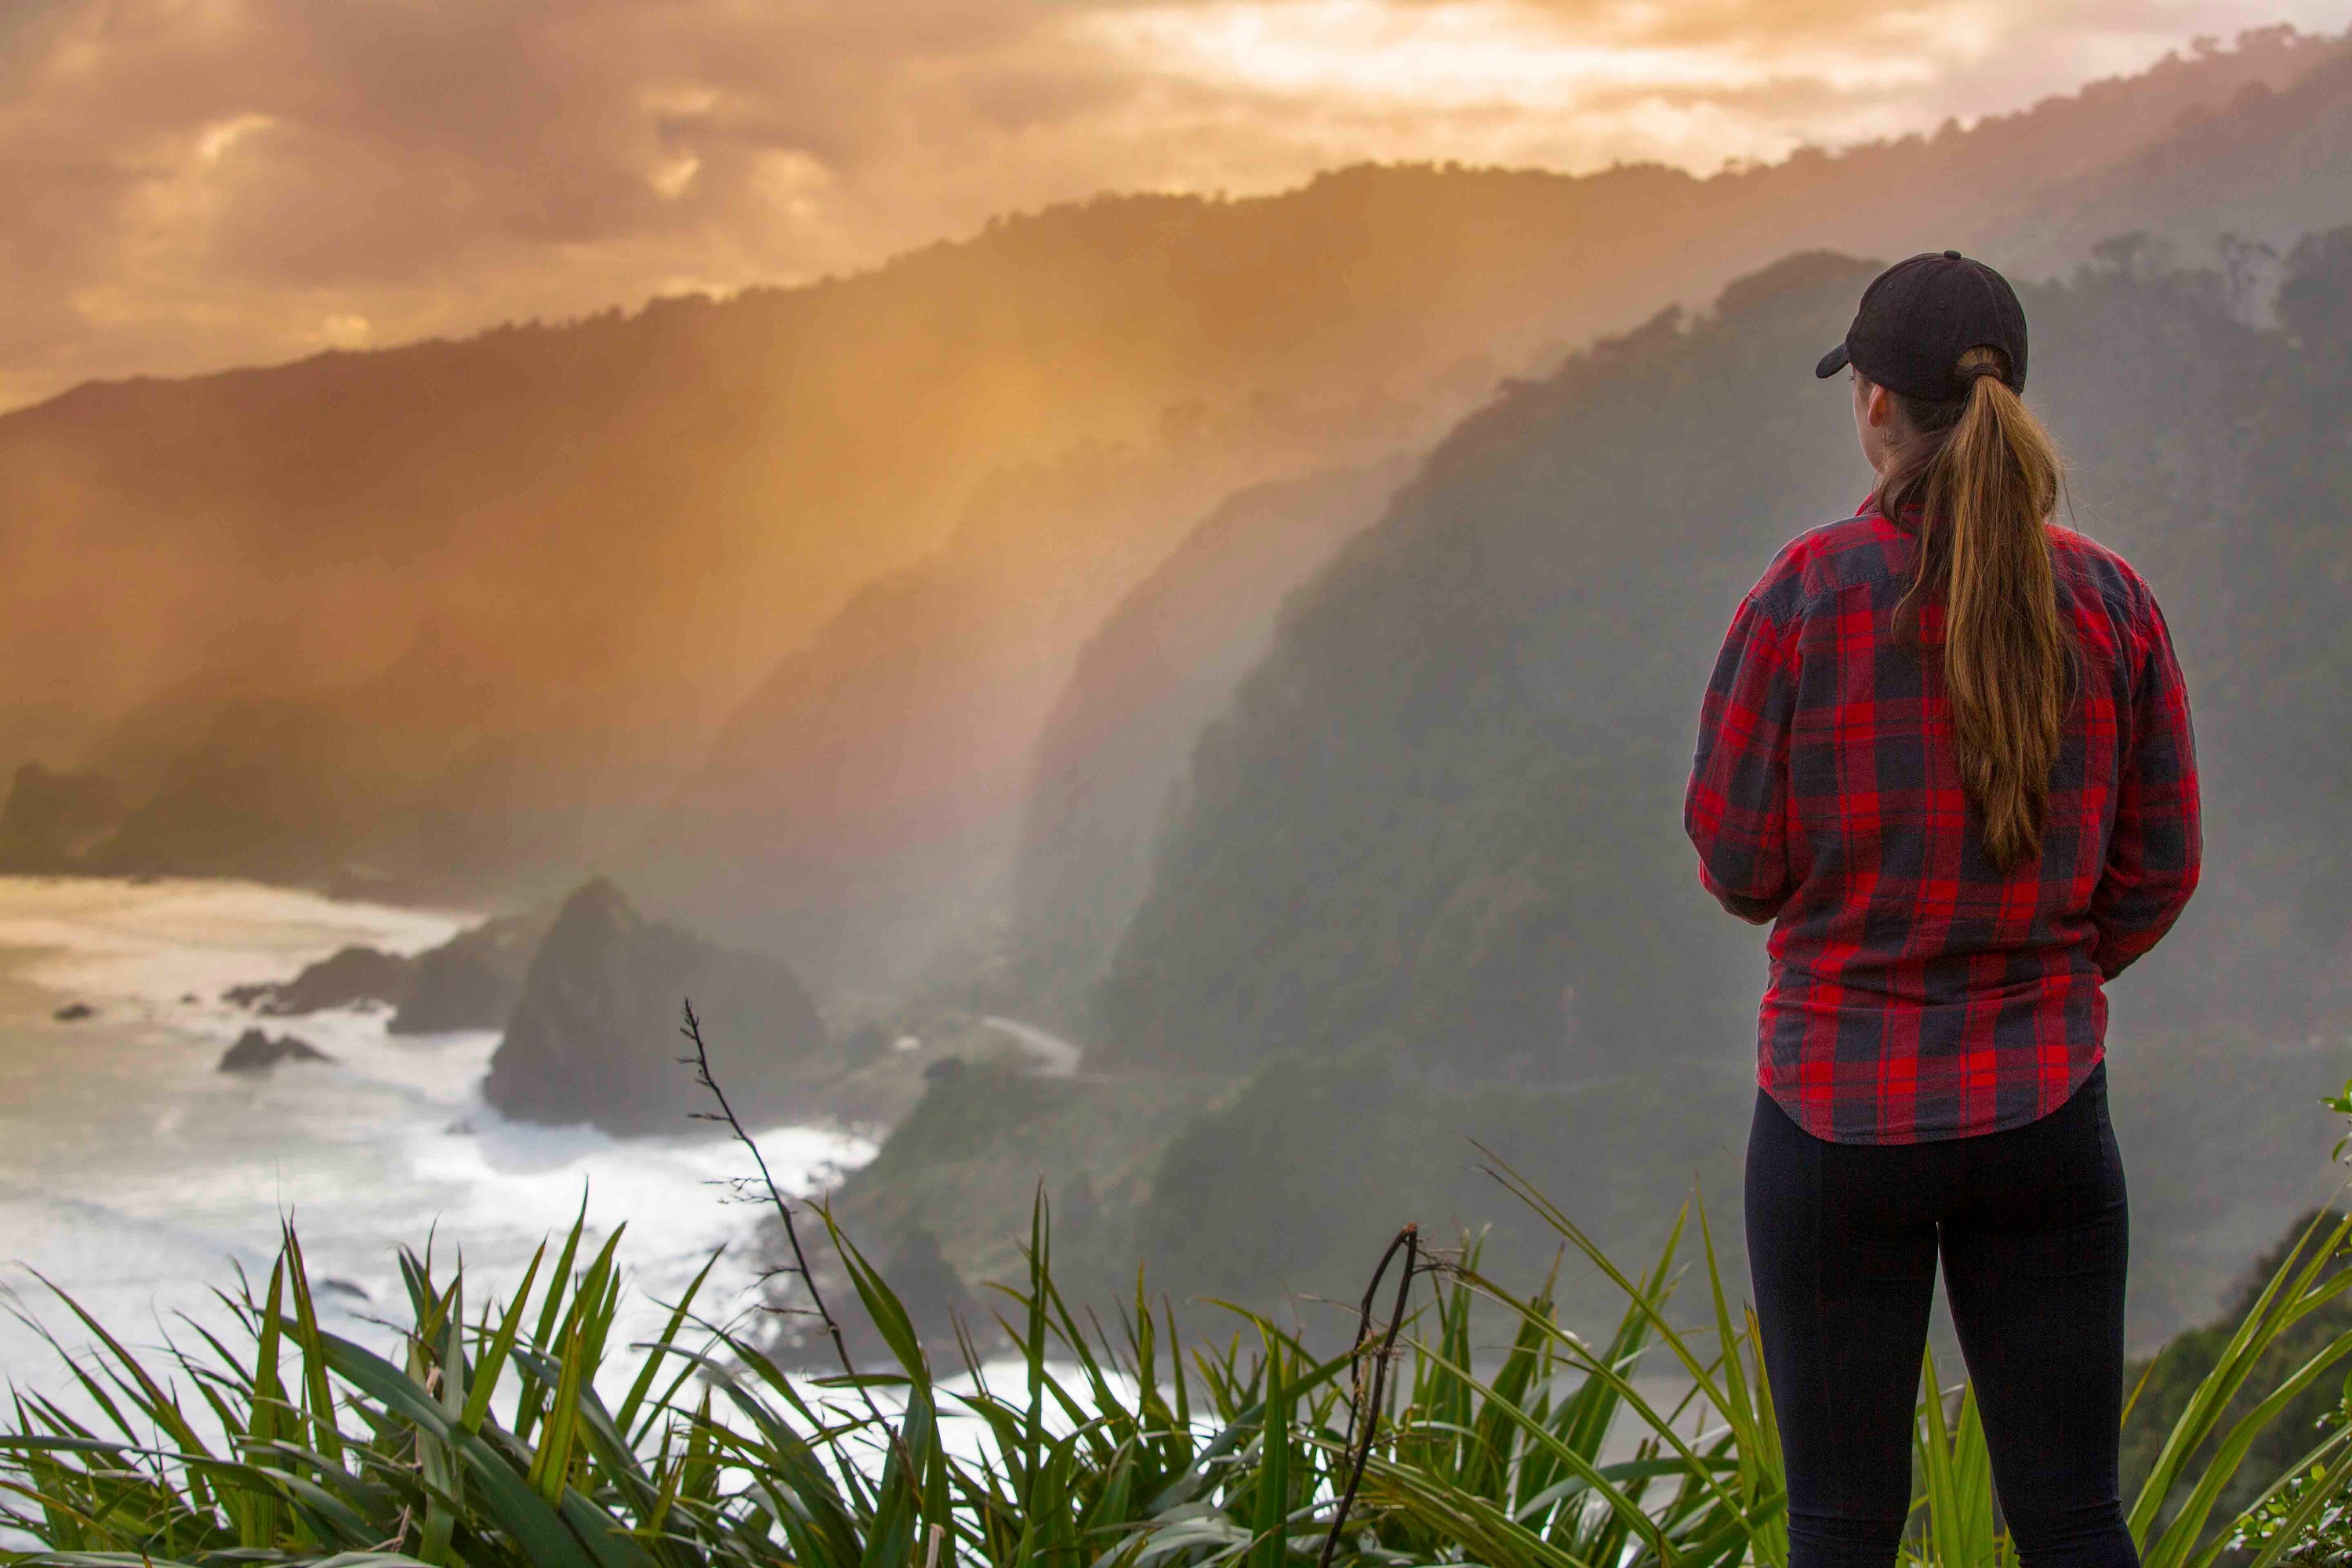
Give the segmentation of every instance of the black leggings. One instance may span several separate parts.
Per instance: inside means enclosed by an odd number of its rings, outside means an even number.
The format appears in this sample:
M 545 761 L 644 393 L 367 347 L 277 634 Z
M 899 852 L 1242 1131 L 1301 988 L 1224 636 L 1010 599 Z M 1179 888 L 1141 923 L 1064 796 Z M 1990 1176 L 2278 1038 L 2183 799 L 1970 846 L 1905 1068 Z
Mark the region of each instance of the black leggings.
M 1812 1137 L 1759 1091 L 1747 1154 L 1746 1230 L 1762 1342 L 1788 1475 L 1790 1568 L 1890 1568 L 1911 1500 L 1911 1437 L 1939 1250 L 1953 1317 L 1979 1401 L 2001 1508 L 2027 1568 L 2135 1568 L 2137 1558 L 2119 1501 L 2118 1457 L 2127 1226 L 2125 1178 L 2107 1113 L 2104 1063 L 2061 1109 L 2026 1126 L 1982 1136 L 1903 1145 L 1838 1144 Z

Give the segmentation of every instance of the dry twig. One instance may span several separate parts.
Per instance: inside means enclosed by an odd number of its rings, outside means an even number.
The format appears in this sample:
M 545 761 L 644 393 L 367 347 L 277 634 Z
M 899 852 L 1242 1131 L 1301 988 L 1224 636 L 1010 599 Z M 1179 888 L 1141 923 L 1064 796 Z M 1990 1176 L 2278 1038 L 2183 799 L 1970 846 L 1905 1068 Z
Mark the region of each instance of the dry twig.
M 1404 1265 L 1398 1280 L 1391 1315 L 1374 1356 L 1368 1398 L 1360 1361 L 1356 1369 L 1355 1401 L 1351 1401 L 1349 1446 L 1352 1449 L 1348 1481 L 1319 1556 L 1319 1568 L 1328 1568 L 1356 1498 L 1375 1437 L 1385 1394 L 1387 1373 L 1404 1316 L 1411 1284 L 1417 1268 L 1419 1255 L 1417 1226 L 1409 1223 L 1402 1228 L 1384 1252 L 1363 1294 L 1351 1355 L 1360 1355 L 1371 1333 L 1372 1306 L 1380 1286 L 1400 1249 L 1404 1253 Z
M 683 1024 L 679 1032 L 692 1046 L 692 1054 L 680 1059 L 694 1069 L 698 1083 L 709 1092 L 719 1108 L 718 1113 L 696 1112 L 697 1119 L 725 1123 L 734 1138 L 749 1151 L 759 1171 L 760 1181 L 781 1220 L 794 1262 L 791 1271 L 798 1276 L 831 1340 L 845 1376 L 856 1384 L 877 1422 L 882 1420 L 856 1370 L 838 1323 L 827 1307 L 799 1237 L 790 1204 L 779 1189 L 759 1147 L 739 1118 L 713 1072 L 698 1018 L 688 999 L 683 1005 Z

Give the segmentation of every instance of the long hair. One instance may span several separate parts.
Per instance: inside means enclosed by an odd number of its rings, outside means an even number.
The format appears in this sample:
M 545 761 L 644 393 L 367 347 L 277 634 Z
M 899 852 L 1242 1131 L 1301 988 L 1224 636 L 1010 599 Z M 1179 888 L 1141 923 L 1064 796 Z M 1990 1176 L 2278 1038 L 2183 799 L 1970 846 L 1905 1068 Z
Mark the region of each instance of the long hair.
M 1941 662 L 1962 785 L 1980 818 L 1985 852 L 1997 869 L 2012 870 L 2039 855 L 2052 777 L 2073 692 L 2075 649 L 2058 609 L 2052 552 L 2045 528 L 2057 500 L 2063 471 L 2050 434 L 2006 383 L 2007 361 L 1998 349 L 1979 347 L 1964 353 L 1955 368 L 1972 378 L 1963 398 L 1928 403 L 1893 393 L 1911 426 L 1912 444 L 1875 499 L 1890 519 L 1916 504 L 1921 532 L 1916 575 L 1896 613 L 1897 624 L 1916 638 L 1921 609 L 1932 600 L 1943 603 Z

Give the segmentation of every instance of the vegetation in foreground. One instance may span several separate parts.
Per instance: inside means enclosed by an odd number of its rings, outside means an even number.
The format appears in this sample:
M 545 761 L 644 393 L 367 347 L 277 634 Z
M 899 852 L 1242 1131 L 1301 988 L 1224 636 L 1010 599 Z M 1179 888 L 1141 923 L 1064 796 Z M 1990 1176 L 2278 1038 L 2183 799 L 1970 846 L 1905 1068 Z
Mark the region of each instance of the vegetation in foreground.
M 782 1371 L 751 1336 L 704 1323 L 690 1287 L 650 1342 L 613 1342 L 623 1285 L 617 1233 L 590 1258 L 579 1227 L 534 1261 L 509 1300 L 468 1314 L 463 1273 L 404 1252 L 409 1317 L 388 1355 L 321 1328 L 299 1240 L 290 1228 L 267 1283 L 226 1298 L 240 1331 L 143 1358 L 61 1295 L 93 1350 L 67 1361 L 70 1401 L 18 1390 L 0 1455 L 6 1518 L 42 1544 L 16 1563 L 435 1563 L 482 1568 L 665 1568 L 1117 1564 L 1117 1568 L 1468 1562 L 1509 1568 L 1631 1568 L 1786 1563 L 1778 1444 L 1750 1320 L 1731 1306 L 1703 1211 L 1690 1205 L 1647 1270 L 1624 1273 L 1552 1202 L 1499 1164 L 1494 1176 L 1622 1296 L 1623 1315 L 1605 1342 L 1580 1338 L 1555 1315 L 1549 1282 L 1524 1295 L 1480 1272 L 1476 1250 L 1433 1258 L 1402 1232 L 1366 1293 L 1356 1349 L 1323 1359 L 1270 1318 L 1234 1310 L 1224 1339 L 1187 1342 L 1171 1305 L 1143 1289 L 1109 1326 L 1066 1301 L 1055 1285 L 1045 1204 L 1034 1210 L 1024 1279 L 1003 1289 L 998 1313 L 1018 1355 L 986 1367 L 968 1340 L 961 1366 L 934 1367 L 887 1284 L 828 1220 L 844 1270 L 891 1352 L 888 1370 L 807 1378 Z M 2352 1452 L 2340 1419 L 2240 1517 L 2215 1514 L 2257 1437 L 2352 1352 L 2352 1329 L 2328 1339 L 2265 1388 L 2249 1384 L 2259 1363 L 2352 1284 L 2341 1260 L 2352 1222 L 2329 1216 L 2283 1259 L 2184 1400 L 2130 1509 L 2148 1568 L 2206 1568 L 2227 1550 L 2252 1568 L 2333 1551 Z M 1998 1528 L 1983 1439 L 1968 1391 L 1941 1388 L 1931 1360 L 1917 1428 L 1918 1511 L 1907 1554 L 1939 1568 L 2006 1568 L 2015 1554 Z M 1697 1328 L 1676 1327 L 1677 1284 L 1703 1291 Z

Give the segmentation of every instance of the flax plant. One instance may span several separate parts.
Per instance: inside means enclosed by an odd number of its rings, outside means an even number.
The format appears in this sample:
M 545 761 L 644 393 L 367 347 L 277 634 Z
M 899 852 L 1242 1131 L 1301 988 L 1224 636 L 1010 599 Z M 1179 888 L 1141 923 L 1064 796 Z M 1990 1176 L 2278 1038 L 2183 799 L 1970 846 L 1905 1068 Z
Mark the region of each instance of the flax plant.
M 1493 1173 L 1623 1295 L 1624 1311 L 1605 1339 L 1587 1340 L 1557 1319 L 1549 1279 L 1521 1295 L 1483 1273 L 1475 1247 L 1414 1273 L 1391 1350 L 1395 1374 L 1374 1402 L 1366 1372 L 1388 1328 L 1328 1356 L 1266 1316 L 1209 1305 L 1229 1326 L 1222 1340 L 1181 1334 L 1173 1305 L 1142 1283 L 1107 1327 L 1055 1287 L 1045 1205 L 1033 1210 L 1024 1277 L 999 1289 L 998 1323 L 1013 1352 L 992 1363 L 965 1334 L 940 1368 L 882 1275 L 827 1219 L 825 1233 L 890 1358 L 887 1370 L 814 1376 L 780 1363 L 755 1332 L 711 1324 L 696 1312 L 708 1267 L 644 1343 L 619 1343 L 621 1234 L 593 1246 L 581 1223 L 541 1250 L 506 1301 L 468 1309 L 464 1268 L 402 1254 L 406 1320 L 382 1349 L 322 1328 L 299 1239 L 289 1226 L 267 1280 L 224 1296 L 234 1326 L 143 1356 L 61 1291 L 55 1298 L 90 1349 L 60 1358 L 73 1399 L 17 1390 L 0 1456 L 6 1521 L 42 1544 L 23 1563 L 432 1564 L 453 1568 L 714 1568 L 789 1563 L 805 1568 L 1304 1568 L 1318 1560 L 1381 1568 L 1453 1561 L 1510 1568 L 1780 1568 L 1787 1550 L 1779 1447 L 1753 1321 L 1722 1276 L 1703 1208 L 1688 1205 L 1649 1268 L 1627 1274 L 1546 1197 L 1497 1162 Z M 2352 1352 L 2348 1334 L 2245 1405 L 2262 1351 L 2349 1283 L 2340 1220 L 2284 1262 L 2180 1417 L 2130 1516 L 2150 1568 L 2210 1568 L 2241 1523 L 2212 1519 L 2213 1502 L 2277 1410 Z M 1949 1405 L 1929 1365 L 1918 1426 L 1922 1494 L 1907 1556 L 1924 1568 L 2012 1568 L 1971 1398 Z M 2352 1449 L 2339 1426 L 2261 1501 L 2260 1568 L 2291 1556 L 2301 1529 L 2341 1505 Z M 1677 1326 L 1675 1292 L 1685 1277 L 1705 1282 L 1699 1327 Z M 1339 1500 L 1355 1487 L 1353 1511 L 1335 1534 Z

